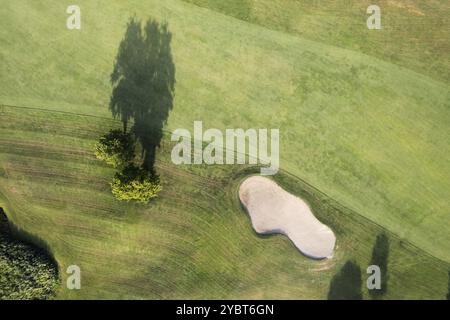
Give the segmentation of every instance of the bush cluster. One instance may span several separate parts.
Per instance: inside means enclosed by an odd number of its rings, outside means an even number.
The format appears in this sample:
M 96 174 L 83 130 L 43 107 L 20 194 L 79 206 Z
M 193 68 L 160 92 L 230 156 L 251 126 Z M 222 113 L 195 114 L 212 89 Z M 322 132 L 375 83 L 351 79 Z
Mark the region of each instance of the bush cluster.
M 9 231 L 8 223 L 2 213 L 0 208 L 0 300 L 20 300 L 25 299 L 30 300 L 43 299 L 47 299 L 53 296 L 55 290 L 59 283 L 58 271 L 56 266 L 50 258 L 41 250 L 20 241 L 14 238 Z
M 118 169 L 111 183 L 111 190 L 116 199 L 124 201 L 128 201 L 135 200 L 140 202 L 147 203 L 153 198 L 157 196 L 158 192 L 162 190 L 159 178 L 153 171 L 135 165 L 135 139 L 131 133 L 125 133 L 120 130 L 113 130 L 101 137 L 95 148 L 95 154 L 97 158 Z
M 132 164 L 126 167 L 121 171 L 116 173 L 111 184 L 112 192 L 117 199 L 126 201 L 135 200 L 146 203 L 156 196 L 158 192 L 162 189 L 160 184 L 159 177 L 153 174 L 149 174 L 146 170 L 135 166 Z
M 134 156 L 134 151 L 135 147 L 134 140 L 131 135 L 132 134 L 122 132 L 121 130 L 115 129 L 117 130 L 112 130 L 108 133 L 100 138 L 99 142 L 95 146 L 95 154 L 97 158 L 104 161 L 108 164 L 116 168 L 120 167 L 128 163 L 133 160 Z

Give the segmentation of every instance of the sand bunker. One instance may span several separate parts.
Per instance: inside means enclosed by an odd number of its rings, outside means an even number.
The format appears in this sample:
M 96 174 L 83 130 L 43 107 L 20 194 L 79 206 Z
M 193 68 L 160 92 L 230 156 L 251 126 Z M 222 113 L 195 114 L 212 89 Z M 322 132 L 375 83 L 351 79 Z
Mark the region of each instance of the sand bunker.
M 284 190 L 274 182 L 267 178 L 259 176 L 254 176 L 245 180 L 241 185 L 239 191 L 240 200 L 250 215 L 253 227 L 255 231 L 261 234 L 281 233 L 289 237 L 296 247 L 305 255 L 315 259 L 330 258 L 333 254 L 336 239 L 332 230 L 327 226 L 321 223 L 314 215 L 306 203 L 299 198 L 292 195 Z

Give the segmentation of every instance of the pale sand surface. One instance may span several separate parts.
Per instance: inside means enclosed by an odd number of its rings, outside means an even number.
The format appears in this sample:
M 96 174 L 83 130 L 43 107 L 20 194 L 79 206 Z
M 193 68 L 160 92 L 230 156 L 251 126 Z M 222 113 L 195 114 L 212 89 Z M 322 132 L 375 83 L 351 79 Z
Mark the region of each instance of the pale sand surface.
M 246 209 L 250 216 L 253 227 L 257 233 L 263 234 L 280 233 L 286 235 L 303 254 L 314 259 L 330 258 L 333 254 L 336 239 L 332 230 L 327 226 L 322 223 L 316 218 L 307 204 L 301 199 L 287 192 L 270 179 L 260 176 L 252 176 L 244 181 L 241 185 L 239 191 L 240 201 Z

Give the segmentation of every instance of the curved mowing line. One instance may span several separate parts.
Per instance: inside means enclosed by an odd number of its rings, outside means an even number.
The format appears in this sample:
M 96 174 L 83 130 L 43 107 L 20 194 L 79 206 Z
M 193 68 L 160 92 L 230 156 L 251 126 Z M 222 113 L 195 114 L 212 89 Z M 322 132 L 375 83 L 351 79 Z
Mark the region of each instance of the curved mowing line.
M 15 105 L 1 104 L 0 102 L 0 106 L 5 106 L 3 107 L 22 109 L 34 110 L 50 112 L 73 115 L 91 117 L 96 118 L 113 121 L 114 122 L 118 122 L 120 121 L 113 118 L 111 118 L 105 117 L 87 114 L 84 114 L 67 111 L 58 110 L 48 109 L 42 107 L 22 106 Z
M 410 240 L 401 237 L 396 233 L 392 231 L 387 227 L 379 224 L 371 219 L 345 205 L 335 199 L 324 192 L 318 189 L 304 179 L 294 174 L 287 170 L 280 167 L 279 170 L 287 175 L 292 177 L 298 180 L 308 186 L 308 187 L 329 199 L 335 204 L 339 207 L 343 208 L 342 212 L 343 211 L 347 211 L 357 215 L 365 220 L 370 222 L 393 235 L 398 239 L 410 245 L 414 248 L 428 256 L 438 260 L 446 264 L 450 263 L 426 251 L 420 247 Z M 120 123 L 120 120 L 116 120 L 116 119 L 98 116 L 86 114 L 80 114 L 72 112 L 66 111 L 48 109 L 40 107 L 19 106 L 15 105 L 0 104 L 1 105 L 6 107 L 13 108 L 35 110 L 43 111 L 51 113 L 57 113 L 80 116 L 91 117 L 95 118 L 108 120 L 113 122 Z M 242 173 L 243 170 L 247 170 L 250 168 L 260 168 L 257 166 L 249 167 L 239 170 L 235 173 L 235 176 Z M 170 134 L 173 132 L 168 130 L 163 130 L 164 133 Z M 248 153 L 239 153 L 244 155 L 248 156 Z M 224 146 L 223 150 L 227 150 Z M 1 195 L 1 189 L 0 191 L 0 197 Z M 235 178 L 233 176 L 233 181 Z M 237 153 L 237 150 L 234 151 Z
M 401 237 L 396 233 L 390 230 L 386 227 L 376 222 L 354 210 L 338 201 L 324 192 L 318 189 L 308 182 L 307 181 L 288 171 L 280 168 L 279 171 L 294 180 L 298 180 L 300 182 L 304 184 L 314 192 L 330 200 L 332 206 L 337 208 L 342 213 L 348 216 L 356 215 L 367 223 L 375 225 L 381 229 L 386 231 L 396 239 L 396 240 L 401 241 L 409 245 L 416 250 L 424 255 L 437 260 L 447 265 L 450 265 L 450 263 L 447 261 L 435 256 L 427 251 L 426 251 L 409 240 Z M 239 199 L 238 194 L 238 190 L 241 182 L 254 173 L 253 171 L 259 170 L 259 166 L 251 166 L 237 171 L 232 178 L 233 179 L 232 183 L 237 182 L 237 186 L 235 188 L 235 195 L 236 199 Z M 275 182 L 279 183 L 282 187 L 284 185 L 278 181 Z M 308 204 L 310 203 L 305 200 Z M 243 174 L 246 170 L 247 172 Z
M 412 72 L 431 79 L 448 88 L 447 82 L 441 78 L 437 78 L 433 75 L 426 73 L 422 70 L 421 71 L 408 68 L 406 63 L 400 64 L 387 60 L 383 57 L 375 56 L 366 52 L 359 51 L 347 46 L 341 46 L 323 41 L 318 41 L 314 39 L 302 37 L 299 33 L 293 31 L 278 29 L 262 24 L 255 20 L 252 21 L 243 19 L 231 14 L 216 8 L 212 8 L 207 5 L 205 6 L 198 4 L 199 3 L 182 0 L 185 3 L 211 12 L 212 13 L 222 15 L 256 27 L 264 29 L 271 32 L 280 33 L 303 41 L 307 41 L 318 45 L 325 46 L 341 50 L 345 50 L 356 54 L 366 56 L 374 60 L 382 61 L 384 63 L 390 64 L 402 69 Z M 355 21 L 355 25 L 365 28 L 364 20 L 364 19 L 357 23 Z M 329 17 L 327 13 L 316 14 L 319 16 Z M 335 11 L 333 16 L 337 17 L 339 16 Z M 368 15 L 362 17 L 368 18 Z

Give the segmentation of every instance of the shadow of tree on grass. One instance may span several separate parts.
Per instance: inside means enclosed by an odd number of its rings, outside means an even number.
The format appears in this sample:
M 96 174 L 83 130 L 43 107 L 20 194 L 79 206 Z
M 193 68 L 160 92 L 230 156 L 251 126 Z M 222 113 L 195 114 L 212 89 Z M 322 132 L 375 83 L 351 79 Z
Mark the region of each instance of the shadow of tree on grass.
M 369 294 L 374 298 L 379 298 L 388 292 L 388 260 L 390 247 L 389 240 L 388 236 L 384 233 L 380 233 L 377 237 L 373 248 L 371 261 L 370 265 L 376 265 L 380 268 L 381 274 L 381 289 L 375 289 L 369 290 Z
M 171 47 L 172 34 L 169 32 L 167 23 L 162 24 L 150 19 L 142 26 L 141 21 L 133 17 L 129 20 L 124 37 L 120 44 L 111 78 L 113 89 L 109 106 L 114 117 L 122 120 L 124 133 L 128 130 L 128 125 L 132 119 L 134 124 L 131 130 L 139 142 L 142 148 L 143 169 L 153 173 L 156 148 L 160 146 L 160 142 L 163 136 L 163 128 L 173 107 L 173 101 L 175 85 L 175 66 L 172 58 Z
M 362 285 L 362 280 L 361 269 L 355 262 L 351 261 L 347 261 L 341 269 L 332 279 L 330 285 L 328 296 L 328 300 L 362 300 L 362 293 L 361 289 Z

